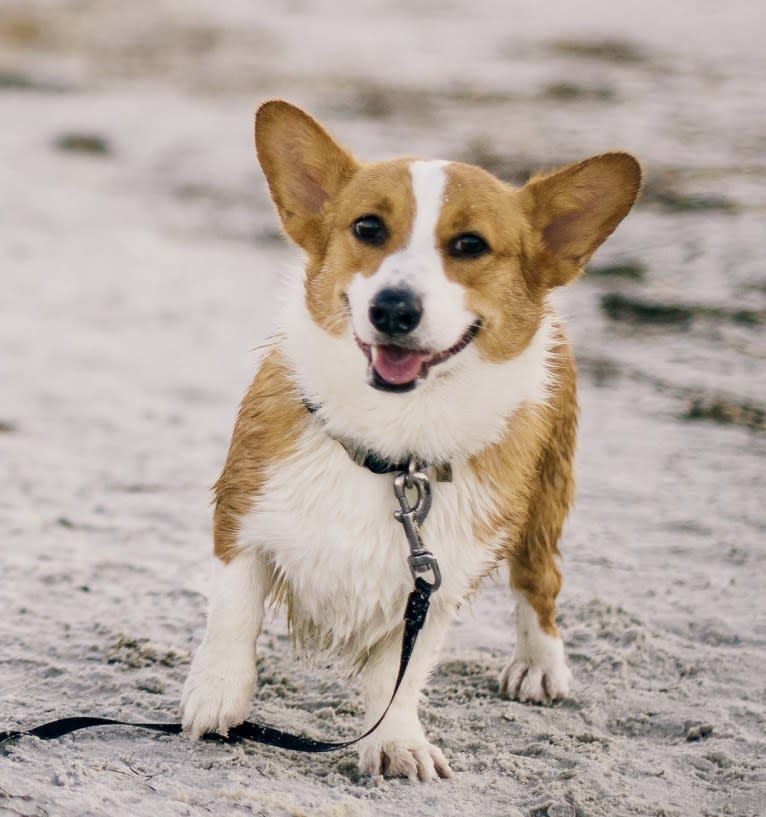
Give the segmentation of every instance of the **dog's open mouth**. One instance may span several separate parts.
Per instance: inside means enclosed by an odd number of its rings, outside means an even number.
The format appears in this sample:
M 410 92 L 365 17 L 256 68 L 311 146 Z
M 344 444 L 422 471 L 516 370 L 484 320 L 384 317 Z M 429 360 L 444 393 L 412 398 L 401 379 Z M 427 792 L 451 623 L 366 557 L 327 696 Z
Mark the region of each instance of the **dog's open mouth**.
M 374 388 L 394 392 L 406 392 L 415 388 L 418 380 L 426 376 L 430 368 L 451 358 L 469 345 L 479 331 L 480 322 L 476 321 L 468 329 L 459 341 L 449 349 L 439 352 L 430 352 L 412 349 L 397 345 L 369 345 L 356 338 L 357 344 L 367 357 L 370 365 L 369 382 Z

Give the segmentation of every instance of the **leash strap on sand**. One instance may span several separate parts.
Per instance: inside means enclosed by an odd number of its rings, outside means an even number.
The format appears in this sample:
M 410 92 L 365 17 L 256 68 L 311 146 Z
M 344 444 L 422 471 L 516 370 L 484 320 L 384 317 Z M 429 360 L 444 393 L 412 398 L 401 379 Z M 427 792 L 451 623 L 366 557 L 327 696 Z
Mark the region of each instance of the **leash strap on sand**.
M 205 735 L 205 739 L 228 743 L 235 743 L 248 740 L 288 750 L 313 753 L 320 753 L 340 750 L 357 743 L 372 733 L 380 724 L 388 713 L 402 682 L 419 634 L 425 622 L 434 586 L 418 576 L 415 581 L 415 588 L 409 595 L 404 618 L 405 622 L 399 668 L 391 699 L 380 717 L 364 734 L 352 740 L 337 742 L 321 741 L 293 734 L 258 723 L 245 722 L 231 729 L 226 737 L 214 734 Z M 35 727 L 29 730 L 0 732 L 0 745 L 23 736 L 31 736 L 46 740 L 52 740 L 83 729 L 101 726 L 124 726 L 174 735 L 182 733 L 182 725 L 178 723 L 145 723 L 84 716 L 78 716 L 58 719 Z

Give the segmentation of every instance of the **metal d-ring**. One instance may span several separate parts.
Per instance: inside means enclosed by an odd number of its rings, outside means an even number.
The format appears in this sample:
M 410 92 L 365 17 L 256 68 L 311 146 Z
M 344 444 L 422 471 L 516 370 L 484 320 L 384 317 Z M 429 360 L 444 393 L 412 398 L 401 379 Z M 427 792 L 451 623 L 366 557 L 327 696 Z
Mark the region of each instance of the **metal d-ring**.
M 418 526 L 422 525 L 430 511 L 432 500 L 431 483 L 425 472 L 413 468 L 413 461 L 411 461 L 409 469 L 398 474 L 394 481 L 394 491 L 401 509 L 395 512 L 396 517 L 401 522 L 400 516 L 411 514 Z M 417 500 L 414 506 L 410 505 L 406 492 L 413 487 L 417 493 Z
M 437 560 L 430 551 L 426 550 L 420 534 L 420 528 L 430 511 L 432 499 L 431 486 L 428 476 L 418 468 L 413 458 L 410 462 L 408 469 L 399 473 L 394 480 L 394 492 L 401 509 L 394 511 L 395 518 L 402 524 L 410 549 L 408 561 L 413 578 L 417 579 L 419 575 L 431 571 L 434 580 L 430 583 L 433 592 L 441 585 L 441 576 Z M 414 505 L 410 505 L 407 495 L 407 487 L 416 488 L 417 500 Z

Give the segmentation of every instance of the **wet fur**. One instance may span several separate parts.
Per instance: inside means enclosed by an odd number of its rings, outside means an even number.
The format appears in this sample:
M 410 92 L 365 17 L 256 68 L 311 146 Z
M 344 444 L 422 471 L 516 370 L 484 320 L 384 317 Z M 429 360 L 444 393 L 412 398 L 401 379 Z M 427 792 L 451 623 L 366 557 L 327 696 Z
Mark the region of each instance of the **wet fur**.
M 391 476 L 374 476 L 353 463 L 336 440 L 344 438 L 396 460 L 409 455 L 453 464 L 454 482 L 434 486 L 434 504 L 423 532 L 445 575 L 400 694 L 380 729 L 360 747 L 361 770 L 430 780 L 450 773 L 442 752 L 427 742 L 417 717 L 417 698 L 457 607 L 476 590 L 482 577 L 506 559 L 517 604 L 517 648 L 499 683 L 509 696 L 545 703 L 566 696 L 570 677 L 556 625 L 555 600 L 561 585 L 557 542 L 574 493 L 572 466 L 577 426 L 576 376 L 570 347 L 547 298 L 549 290 L 577 278 L 588 259 L 630 209 L 640 186 L 640 169 L 628 154 L 606 154 L 534 179 L 518 191 L 476 167 L 454 163 L 420 163 L 422 197 L 432 177 L 440 195 L 429 240 L 414 253 L 409 242 L 425 200 L 416 199 L 413 159 L 361 165 L 304 112 L 277 100 L 258 109 L 255 146 L 286 233 L 307 253 L 305 276 L 288 287 L 282 328 L 242 403 L 223 472 L 215 487 L 214 547 L 219 566 L 207 633 L 184 691 L 184 723 L 192 734 L 224 729 L 245 717 L 254 678 L 254 648 L 262 616 L 236 595 L 250 585 L 256 598 L 286 602 L 295 639 L 308 651 L 333 653 L 345 669 L 362 672 L 369 724 L 384 705 L 396 671 L 402 611 L 410 585 L 404 537 L 392 514 Z M 393 258 L 407 280 L 428 281 L 431 299 L 463 292 L 463 309 L 444 313 L 482 322 L 478 335 L 468 347 L 437 367 L 410 393 L 392 394 L 375 391 L 364 382 L 367 365 L 353 334 L 367 331 L 364 310 L 355 312 L 347 294 L 353 281 L 373 281 Z M 371 212 L 385 219 L 389 235 L 384 247 L 361 244 L 349 229 L 354 219 Z M 448 252 L 451 237 L 468 230 L 485 236 L 492 252 L 467 261 Z M 438 325 L 420 340 L 451 347 L 467 327 Z M 304 398 L 319 406 L 313 415 L 305 409 Z M 427 264 L 429 275 L 417 277 L 418 264 Z

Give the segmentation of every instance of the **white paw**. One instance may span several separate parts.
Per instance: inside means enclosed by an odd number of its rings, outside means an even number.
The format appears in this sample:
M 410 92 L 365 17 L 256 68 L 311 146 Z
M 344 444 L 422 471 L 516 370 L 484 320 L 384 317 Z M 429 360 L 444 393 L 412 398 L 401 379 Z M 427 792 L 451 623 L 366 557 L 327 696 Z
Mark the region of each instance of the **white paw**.
M 203 643 L 195 657 L 183 690 L 181 710 L 184 731 L 194 740 L 212 731 L 226 737 L 229 729 L 244 721 L 250 709 L 252 695 L 256 681 L 256 671 L 253 651 L 226 654 L 207 647 Z
M 425 741 L 389 741 L 382 743 L 374 743 L 366 745 L 360 750 L 359 767 L 362 773 L 370 775 L 382 775 L 388 777 L 403 777 L 413 781 L 429 782 L 452 777 L 452 772 L 447 761 L 439 748 Z
M 546 651 L 535 656 L 515 654 L 511 661 L 502 672 L 499 680 L 500 692 L 510 698 L 524 702 L 548 704 L 568 696 L 571 673 L 565 661 L 563 646 L 560 639 L 555 639 L 559 649 Z

